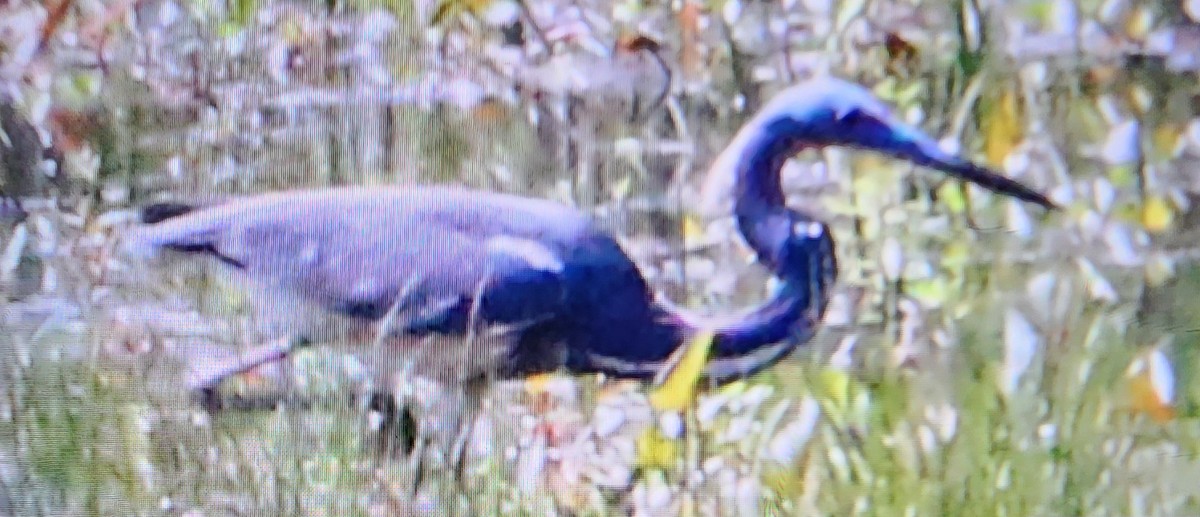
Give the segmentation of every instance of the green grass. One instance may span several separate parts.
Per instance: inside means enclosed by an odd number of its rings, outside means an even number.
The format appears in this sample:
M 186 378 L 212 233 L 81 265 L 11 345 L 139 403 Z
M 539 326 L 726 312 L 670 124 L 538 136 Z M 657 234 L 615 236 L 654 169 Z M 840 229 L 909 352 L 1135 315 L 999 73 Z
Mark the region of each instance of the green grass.
M 1127 368 L 1142 350 L 1129 342 L 1129 307 L 1083 304 L 1066 313 L 1066 321 L 1049 322 L 1034 362 L 1011 391 L 1001 389 L 1005 312 L 1013 305 L 985 294 L 970 304 L 970 317 L 949 322 L 959 337 L 943 347 L 931 346 L 907 364 L 896 365 L 893 334 L 859 332 L 851 366 L 829 366 L 828 353 L 805 353 L 755 379 L 707 392 L 685 418 L 686 426 L 666 464 L 644 465 L 635 444 L 651 425 L 643 390 L 625 391 L 623 402 L 585 377 L 575 383 L 583 402 L 500 394 L 493 398 L 490 429 L 496 442 L 518 448 L 520 460 L 497 450 L 474 458 L 467 494 L 455 492 L 448 478 L 435 472 L 421 497 L 487 514 L 540 515 L 553 508 L 608 515 L 641 507 L 652 513 L 722 508 L 725 513 L 876 515 L 1179 515 L 1198 511 L 1195 475 L 1200 472 L 1196 421 L 1186 415 L 1159 423 L 1131 406 Z M 402 457 L 381 455 L 371 443 L 362 411 L 331 399 L 307 409 L 207 414 L 171 388 L 169 367 L 145 375 L 131 362 L 82 362 L 51 351 L 74 348 L 60 336 L 30 345 L 40 351 L 26 368 L 10 368 L 0 432 L 25 483 L 5 487 L 27 513 L 95 515 L 158 513 L 170 508 L 281 514 L 371 515 L 411 505 L 409 463 Z M 614 466 L 580 452 L 608 447 L 634 452 L 623 457 L 632 476 L 630 485 L 606 489 L 588 477 L 596 468 Z M 584 436 L 597 404 L 620 408 L 628 417 L 617 430 L 598 438 Z M 569 452 L 561 463 L 549 459 L 539 473 L 528 465 L 543 454 L 547 440 Z M 793 428 L 807 404 L 820 409 L 810 434 Z M 833 330 L 817 340 L 818 347 L 835 347 Z M 650 495 L 665 491 L 666 507 L 652 506 Z M 576 479 L 565 473 L 572 468 L 584 473 Z

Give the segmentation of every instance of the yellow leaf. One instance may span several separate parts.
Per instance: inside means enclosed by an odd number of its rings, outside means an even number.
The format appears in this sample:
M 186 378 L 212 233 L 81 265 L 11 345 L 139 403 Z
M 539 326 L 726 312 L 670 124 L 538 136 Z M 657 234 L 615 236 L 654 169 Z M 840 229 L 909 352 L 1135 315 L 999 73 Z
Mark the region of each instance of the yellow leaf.
M 891 103 L 896 103 L 899 87 L 898 81 L 894 77 L 888 76 L 877 83 L 874 89 L 874 93 L 881 99 Z
M 1108 168 L 1107 177 L 1115 188 L 1131 188 L 1135 186 L 1139 180 L 1137 171 L 1133 165 L 1119 165 Z
M 800 470 L 791 468 L 773 468 L 764 473 L 763 478 L 763 485 L 776 494 L 793 494 L 800 493 L 804 487 L 804 481 L 802 472 Z
M 736 380 L 722 387 L 718 391 L 723 395 L 729 397 L 736 397 L 745 392 L 748 386 L 745 380 Z
M 1162 197 L 1155 196 L 1147 199 L 1142 208 L 1142 222 L 1146 230 L 1152 233 L 1161 233 L 1169 228 L 1173 220 L 1173 209 L 1167 200 Z
M 965 190 L 960 183 L 954 182 L 945 182 L 939 188 L 937 192 L 938 198 L 945 207 L 952 213 L 958 214 L 966 211 L 966 198 L 964 194 Z
M 925 83 L 920 81 L 915 81 L 904 87 L 897 92 L 897 97 L 896 102 L 902 105 L 912 103 L 924 98 L 925 87 Z
M 638 464 L 643 467 L 647 468 L 666 469 L 673 468 L 679 451 L 679 446 L 676 441 L 663 436 L 656 426 L 651 425 L 637 438 Z
M 852 180 L 852 185 L 855 199 L 858 204 L 856 208 L 867 213 L 877 213 L 881 201 L 894 194 L 899 177 L 896 173 L 896 166 L 877 155 L 869 154 L 863 154 L 854 158 L 854 168 L 856 172 Z
M 481 101 L 471 108 L 472 119 L 482 124 L 497 124 L 502 123 L 512 118 L 512 113 L 506 104 L 494 97 L 489 97 Z
M 554 380 L 555 375 L 550 373 L 542 373 L 528 376 L 525 380 L 523 384 L 524 391 L 529 395 L 537 395 L 547 391 L 550 383 Z
M 1179 150 L 1182 143 L 1182 138 L 1183 129 L 1177 124 L 1172 124 L 1168 123 L 1157 127 L 1151 132 L 1151 143 L 1152 149 L 1156 155 L 1166 159 L 1173 158 Z
M 1022 139 L 1021 123 L 1016 94 L 1011 90 L 1006 90 L 984 114 L 981 126 L 984 136 L 985 154 L 989 162 L 994 166 L 1001 166 L 1008 155 Z
M 685 216 L 682 223 L 682 233 L 684 241 L 690 245 L 701 242 L 705 234 L 703 224 L 693 216 Z
M 464 10 L 462 8 L 457 2 L 447 1 L 438 4 L 431 18 L 431 25 L 442 25 L 447 19 L 460 13 Z
M 1174 419 L 1176 414 L 1174 407 L 1161 401 L 1153 389 L 1152 384 L 1148 377 L 1143 375 L 1130 379 L 1131 408 L 1136 412 L 1145 414 L 1156 423 L 1165 423 Z
M 822 383 L 829 401 L 836 407 L 842 409 L 848 408 L 850 404 L 850 392 L 851 380 L 849 376 L 846 372 L 835 369 L 826 369 L 820 372 L 820 379 Z
M 453 17 L 459 16 L 464 13 L 471 13 L 472 15 L 479 16 L 493 3 L 492 0 L 444 0 L 438 3 L 430 22 L 434 25 L 439 25 L 444 23 Z
M 626 199 L 632 189 L 633 183 L 633 177 L 626 175 L 615 182 L 612 186 L 612 190 L 611 190 L 613 199 L 617 201 L 622 201 Z
M 1161 424 L 1174 419 L 1176 415 L 1174 404 L 1175 379 L 1171 363 L 1161 349 L 1155 348 L 1135 359 L 1127 372 L 1131 401 L 1132 411 L 1145 414 L 1154 421 Z
M 965 267 L 970 264 L 973 255 L 970 243 L 960 239 L 947 243 L 941 254 L 941 263 L 942 267 L 948 270 L 958 270 Z
M 1135 6 L 1125 19 L 1125 27 L 1126 35 L 1136 40 L 1141 40 L 1145 38 L 1154 26 L 1155 22 L 1155 11 L 1146 6 L 1134 4 Z
M 715 335 L 712 331 L 702 331 L 686 344 L 682 356 L 661 384 L 650 393 L 649 398 L 652 406 L 659 411 L 668 410 L 683 412 L 695 398 L 696 385 L 703 372 Z
M 927 279 L 911 279 L 906 284 L 906 293 L 919 301 L 924 306 L 928 308 L 934 308 L 941 307 L 949 298 L 951 287 L 945 278 L 939 276 Z

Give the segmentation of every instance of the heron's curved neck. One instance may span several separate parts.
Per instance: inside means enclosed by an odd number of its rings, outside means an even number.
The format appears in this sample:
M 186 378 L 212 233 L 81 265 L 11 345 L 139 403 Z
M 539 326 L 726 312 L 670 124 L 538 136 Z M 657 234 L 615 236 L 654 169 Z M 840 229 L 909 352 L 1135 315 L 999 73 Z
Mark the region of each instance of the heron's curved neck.
M 735 321 L 717 325 L 712 359 L 708 368 L 710 378 L 718 379 L 749 375 L 773 363 L 810 338 L 825 309 L 829 292 L 836 278 L 836 260 L 827 227 L 815 219 L 786 207 L 780 179 L 784 163 L 804 145 L 776 125 L 766 124 L 758 133 L 739 140 L 744 143 L 736 170 L 734 212 L 741 235 L 757 255 L 758 262 L 767 268 L 781 282 L 771 297 Z
M 754 132 L 735 140 L 743 147 L 739 150 L 731 150 L 739 157 L 735 171 L 734 190 L 735 203 L 734 210 L 739 217 L 761 215 L 762 211 L 785 206 L 785 198 L 781 189 L 780 174 L 786 161 L 803 147 L 802 143 L 787 135 L 777 123 L 755 128 Z
M 573 327 L 582 330 L 572 338 L 585 345 L 572 347 L 567 361 L 577 368 L 608 372 L 624 377 L 652 377 L 700 332 L 712 331 L 716 334 L 704 376 L 718 383 L 750 375 L 778 361 L 810 338 L 822 315 L 836 272 L 833 244 L 826 227 L 815 219 L 786 208 L 779 178 L 782 167 L 801 142 L 769 125 L 763 131 L 741 134 L 727 151 L 738 156 L 735 210 L 741 233 L 761 262 L 782 282 L 769 299 L 738 317 L 718 320 L 699 318 L 663 299 L 654 301 L 654 309 L 647 315 L 636 299 L 589 300 L 588 308 L 598 304 L 608 309 L 601 315 L 591 310 L 578 310 L 582 316 Z M 604 272 L 605 283 L 632 285 L 644 282 L 636 271 Z M 638 289 L 610 289 L 605 292 L 642 292 Z

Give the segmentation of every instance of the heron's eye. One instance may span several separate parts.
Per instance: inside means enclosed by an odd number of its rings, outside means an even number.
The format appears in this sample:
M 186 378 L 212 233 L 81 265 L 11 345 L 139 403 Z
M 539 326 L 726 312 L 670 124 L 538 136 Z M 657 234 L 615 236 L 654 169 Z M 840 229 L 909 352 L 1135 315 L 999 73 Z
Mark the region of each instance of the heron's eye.
M 824 225 L 818 222 L 812 221 L 801 221 L 793 223 L 792 231 L 793 235 L 800 238 L 813 239 L 821 237 L 825 230 Z

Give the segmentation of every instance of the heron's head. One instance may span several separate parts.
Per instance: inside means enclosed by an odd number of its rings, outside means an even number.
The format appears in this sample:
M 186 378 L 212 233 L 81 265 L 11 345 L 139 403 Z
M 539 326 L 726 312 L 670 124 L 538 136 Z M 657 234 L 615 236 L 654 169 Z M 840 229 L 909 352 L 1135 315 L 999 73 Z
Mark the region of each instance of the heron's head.
M 786 148 L 793 151 L 809 147 L 842 146 L 876 151 L 893 157 L 936 168 L 958 159 L 941 150 L 934 140 L 919 130 L 894 116 L 888 106 L 862 86 L 831 77 L 826 77 L 800 83 L 781 92 L 772 99 L 746 127 L 760 138 L 788 142 Z
M 936 141 L 919 129 L 895 117 L 887 105 L 862 86 L 832 77 L 807 80 L 775 95 L 742 129 L 726 149 L 715 160 L 704 187 L 704 206 L 708 211 L 721 207 L 732 192 L 738 164 L 746 163 L 748 159 L 766 159 L 770 163 L 779 163 L 802 149 L 813 147 L 840 146 L 876 151 L 885 155 L 937 170 L 978 184 L 986 188 L 1049 208 L 1054 206 L 1045 196 L 1017 182 L 942 149 Z
M 875 151 L 885 155 L 937 170 L 974 183 L 991 190 L 1048 208 L 1054 208 L 1053 203 L 1043 195 L 1018 182 L 962 157 L 943 150 L 935 140 L 918 128 L 906 123 L 893 115 L 887 105 L 861 86 L 834 78 L 823 78 L 796 85 L 782 92 L 763 108 L 749 125 L 762 141 L 781 142 L 771 148 L 793 153 L 802 148 L 834 145 Z
M 810 79 L 790 87 L 777 94 L 748 121 L 714 162 L 704 186 L 704 209 L 715 212 L 725 204 L 732 192 L 738 165 L 746 162 L 750 153 L 766 152 L 773 155 L 772 159 L 785 159 L 805 148 L 819 148 L 833 145 L 873 150 L 895 157 L 935 167 L 949 158 L 933 141 L 915 128 L 896 119 L 885 104 L 860 85 L 832 77 Z

